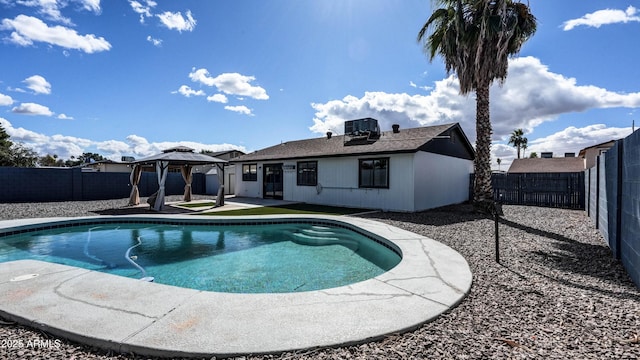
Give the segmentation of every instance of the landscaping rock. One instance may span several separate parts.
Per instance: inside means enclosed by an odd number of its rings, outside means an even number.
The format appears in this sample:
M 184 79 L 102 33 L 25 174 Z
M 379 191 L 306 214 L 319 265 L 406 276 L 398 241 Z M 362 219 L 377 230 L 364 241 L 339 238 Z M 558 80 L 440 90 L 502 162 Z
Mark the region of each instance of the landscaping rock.
M 280 354 L 245 356 L 237 359 L 551 359 L 640 359 L 640 290 L 633 284 L 619 261 L 615 260 L 603 239 L 583 211 L 519 206 L 504 206 L 499 228 L 500 264 L 495 261 L 494 219 L 475 213 L 470 205 L 457 205 L 418 213 L 371 213 L 363 216 L 433 238 L 455 249 L 466 258 L 473 272 L 473 283 L 470 293 L 459 305 L 431 322 L 405 333 L 391 335 L 381 340 L 337 348 L 305 350 Z M 116 354 L 73 343 L 5 320 L 0 323 L 0 340 L 20 340 L 37 339 L 54 341 L 59 346 L 45 347 L 0 348 L 0 358 L 76 359 L 127 359 L 127 354 Z M 119 209 L 126 205 L 127 199 L 101 201 L 27 204 L 0 204 L 0 218 L 7 219 L 31 217 L 84 216 L 95 215 L 109 209 Z M 168 201 L 178 201 L 180 197 L 169 197 Z

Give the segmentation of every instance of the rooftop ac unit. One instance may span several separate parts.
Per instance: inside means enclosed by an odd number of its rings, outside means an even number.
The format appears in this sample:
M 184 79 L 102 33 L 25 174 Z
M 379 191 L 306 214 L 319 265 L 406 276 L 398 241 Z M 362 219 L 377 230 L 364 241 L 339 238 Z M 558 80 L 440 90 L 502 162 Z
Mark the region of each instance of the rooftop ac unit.
M 368 144 L 376 141 L 380 136 L 380 132 L 377 120 L 372 118 L 361 118 L 363 119 L 350 120 L 345 122 L 345 130 L 344 145 L 359 145 Z

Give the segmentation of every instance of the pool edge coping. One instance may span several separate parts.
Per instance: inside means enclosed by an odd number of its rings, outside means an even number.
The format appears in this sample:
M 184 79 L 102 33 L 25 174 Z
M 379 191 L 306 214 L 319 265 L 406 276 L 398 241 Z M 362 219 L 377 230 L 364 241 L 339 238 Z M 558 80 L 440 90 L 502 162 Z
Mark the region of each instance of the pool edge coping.
M 46 314 L 39 318 L 22 317 L 19 313 L 26 311 L 12 308 L 4 300 L 0 306 L 0 313 L 15 321 L 71 340 L 120 352 L 132 352 L 140 355 L 155 356 L 229 356 L 277 353 L 321 347 L 344 346 L 376 340 L 388 335 L 410 331 L 430 321 L 459 304 L 470 291 L 472 276 L 467 261 L 458 253 L 449 247 L 430 238 L 373 220 L 347 216 L 297 214 L 293 215 L 269 215 L 236 217 L 235 221 L 267 221 L 271 219 L 319 219 L 323 221 L 345 223 L 387 240 L 399 248 L 403 255 L 401 262 L 393 269 L 377 277 L 356 284 L 330 289 L 299 293 L 269 294 L 256 294 L 256 303 L 279 305 L 278 301 L 286 301 L 291 307 L 286 314 L 297 321 L 325 321 L 329 329 L 342 332 L 346 335 L 321 333 L 314 337 L 306 333 L 306 327 L 298 323 L 292 324 L 290 335 L 306 337 L 302 339 L 285 340 L 281 345 L 271 343 L 269 330 L 263 333 L 262 343 L 250 345 L 243 350 L 242 339 L 232 346 L 205 346 L 192 346 L 199 334 L 163 343 L 149 328 L 163 322 L 170 324 L 176 319 L 159 318 L 150 325 L 145 325 L 125 340 L 117 342 L 117 335 L 109 339 L 102 337 L 83 334 L 74 329 L 65 330 L 68 324 L 52 324 Z M 334 317 L 340 316 L 340 308 L 336 311 L 327 309 L 315 310 L 310 304 L 319 299 L 327 301 L 340 298 L 339 303 L 348 304 L 348 297 L 358 297 L 358 309 L 350 305 L 357 314 L 342 314 L 352 321 L 377 311 L 387 316 L 396 315 L 395 310 L 402 313 L 397 315 L 397 321 L 388 318 L 373 331 L 345 321 L 338 326 L 326 317 L 328 311 Z M 172 215 L 128 215 L 124 216 L 105 216 L 50 218 L 0 221 L 0 230 L 11 224 L 22 227 L 52 221 L 79 221 L 105 218 L 114 221 L 121 219 L 153 219 L 199 221 L 232 220 L 224 216 Z M 204 292 L 199 301 L 209 305 L 203 309 L 202 304 L 181 303 L 183 315 L 188 316 L 190 308 L 206 312 L 215 305 L 216 297 L 228 301 L 232 294 Z M 135 280 L 110 275 L 125 281 L 108 279 L 131 292 L 131 283 L 127 286 L 122 284 Z M 256 326 L 265 326 L 264 321 L 270 321 L 268 309 L 258 316 Z M 11 288 L 2 277 L 7 271 L 3 263 L 0 267 L 0 289 Z M 393 302 L 392 309 L 379 309 L 386 296 L 388 304 Z M 156 345 L 143 345 L 145 337 L 157 341 Z M 287 319 L 276 319 L 277 325 L 287 325 Z M 408 314 L 402 309 L 406 307 L 416 310 L 414 314 Z M 306 315 L 300 312 L 300 308 L 316 313 Z M 322 332 L 323 326 L 314 323 L 313 327 Z M 423 308 L 431 306 L 438 307 L 437 311 Z M 422 269 L 418 269 L 419 265 L 428 265 Z M 117 310 L 113 316 L 122 315 Z M 253 301 L 244 297 L 242 301 Z M 219 313 L 207 315 L 216 317 Z M 261 344 L 270 346 L 260 348 Z

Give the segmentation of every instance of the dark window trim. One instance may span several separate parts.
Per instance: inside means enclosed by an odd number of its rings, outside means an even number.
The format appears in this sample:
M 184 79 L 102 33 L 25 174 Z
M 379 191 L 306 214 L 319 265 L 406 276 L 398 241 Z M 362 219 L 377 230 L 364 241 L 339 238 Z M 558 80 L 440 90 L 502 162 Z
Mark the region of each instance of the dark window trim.
M 318 180 L 317 182 L 318 176 L 318 162 L 316 161 L 298 161 L 296 165 L 297 173 L 297 185 L 300 186 L 317 186 Z M 314 180 L 309 182 L 301 181 L 301 170 L 306 168 L 307 167 L 302 168 L 301 164 L 314 164 L 314 173 L 315 175 L 312 180 Z
M 253 163 L 249 164 L 242 164 L 242 180 L 245 181 L 257 181 L 257 163 Z M 249 167 L 248 168 L 249 171 L 245 173 L 245 167 Z
M 359 188 L 385 189 L 389 189 L 390 177 L 390 157 L 379 157 L 377 158 L 367 158 L 359 159 L 358 164 L 358 184 Z M 382 185 L 376 185 L 375 183 L 372 185 L 362 185 L 362 163 L 366 161 L 375 161 L 378 160 L 386 160 L 386 184 Z M 372 173 L 372 178 L 375 182 L 375 177 Z

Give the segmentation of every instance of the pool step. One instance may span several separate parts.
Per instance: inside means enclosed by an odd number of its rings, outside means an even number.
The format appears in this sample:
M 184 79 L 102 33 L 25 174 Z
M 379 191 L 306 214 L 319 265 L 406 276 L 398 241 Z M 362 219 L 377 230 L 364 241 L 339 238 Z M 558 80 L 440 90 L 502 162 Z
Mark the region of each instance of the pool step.
M 336 233 L 331 231 L 314 229 L 310 229 L 302 229 L 301 231 L 306 234 L 324 237 L 332 237 L 336 235 Z
M 313 225 L 311 228 L 315 230 L 324 231 L 330 231 L 331 229 L 332 228 L 317 225 Z
M 353 251 L 357 251 L 359 247 L 359 243 L 356 240 L 340 238 L 339 237 L 331 236 L 331 231 L 325 234 L 329 236 L 318 236 L 321 234 L 309 234 L 307 230 L 303 232 L 305 233 L 299 232 L 292 233 L 293 237 L 293 241 L 301 245 L 316 246 L 337 245 L 341 245 L 346 247 Z

